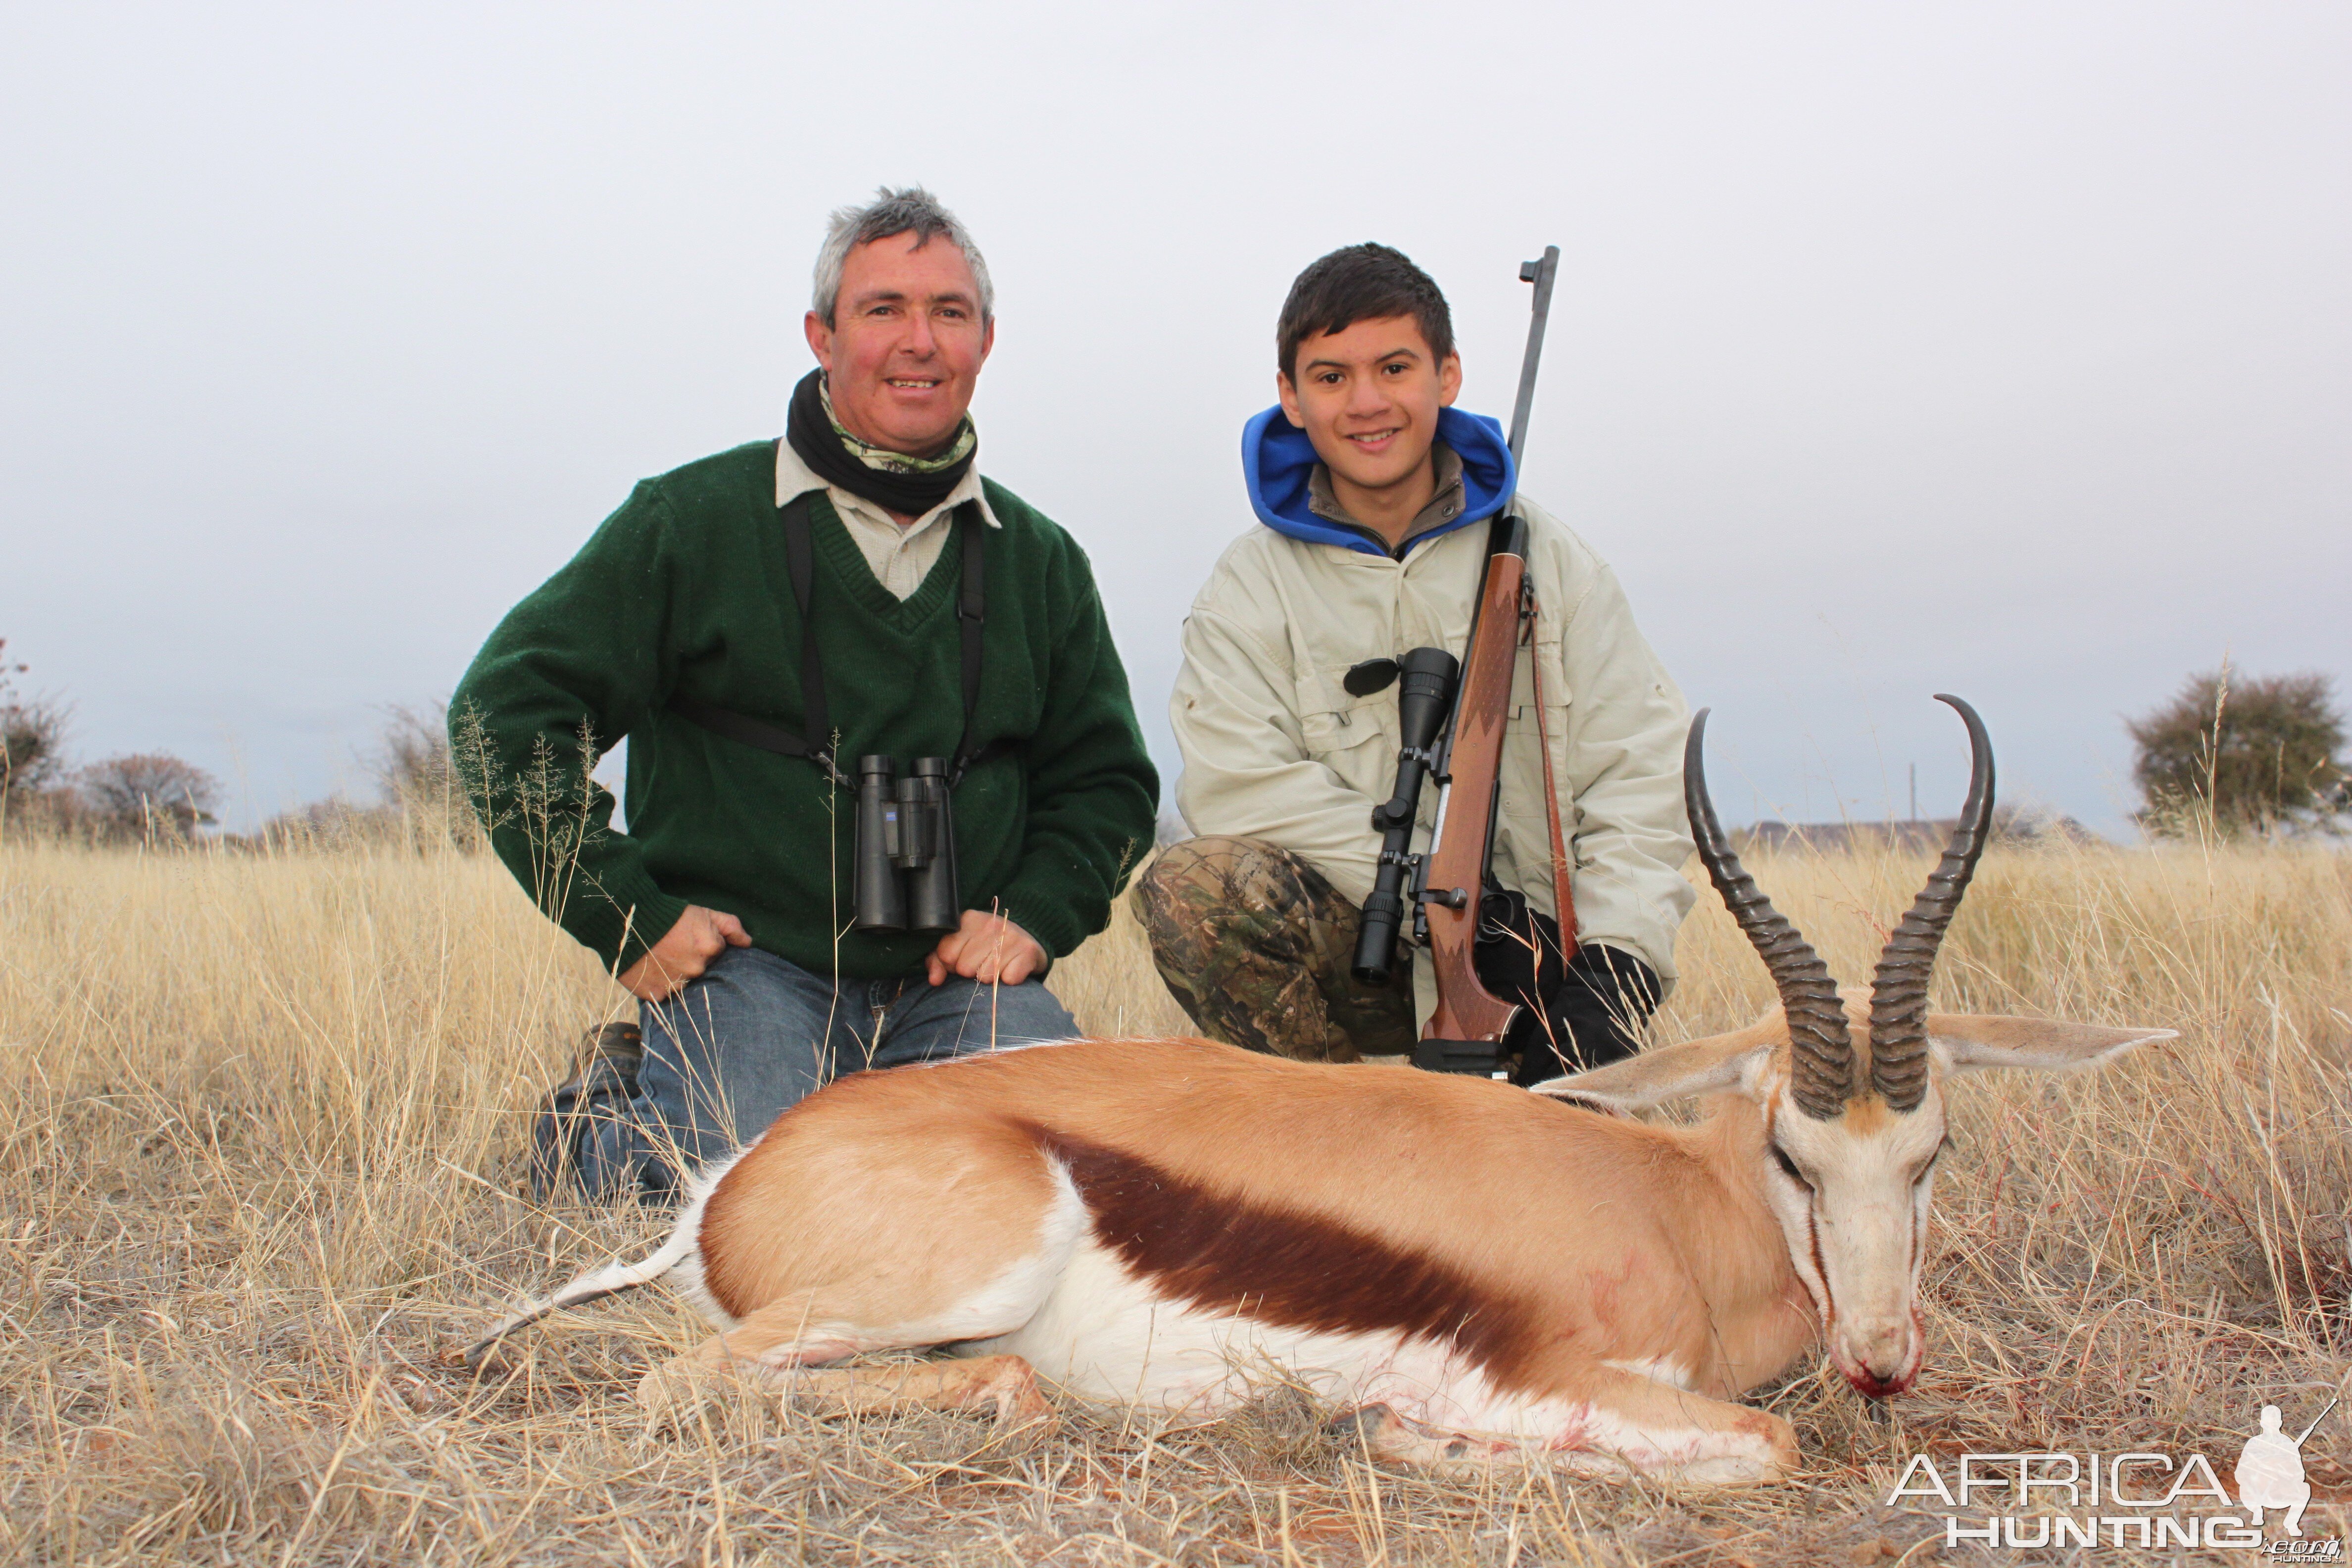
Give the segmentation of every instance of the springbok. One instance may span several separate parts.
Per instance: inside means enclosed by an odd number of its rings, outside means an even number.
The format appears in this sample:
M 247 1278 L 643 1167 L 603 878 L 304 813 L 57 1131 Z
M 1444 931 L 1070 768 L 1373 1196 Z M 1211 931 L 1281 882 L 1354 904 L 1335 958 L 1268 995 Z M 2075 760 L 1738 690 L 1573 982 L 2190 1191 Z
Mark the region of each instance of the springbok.
M 1051 1419 L 1037 1377 L 1077 1395 L 1207 1414 L 1247 1396 L 1255 1374 L 1277 1368 L 1349 1410 L 1344 1421 L 1382 1458 L 1433 1465 L 1517 1459 L 1707 1485 L 1769 1482 L 1796 1463 L 1792 1428 L 1738 1397 L 1782 1373 L 1818 1337 L 1852 1386 L 1875 1399 L 1909 1387 L 1924 1352 L 1916 1290 L 1949 1076 L 1979 1068 L 2083 1067 L 2172 1032 L 1928 1012 L 1927 985 L 1937 948 L 1988 838 L 1993 794 L 1991 746 L 1974 710 L 1947 696 L 1968 725 L 1974 765 L 1967 803 L 1938 868 L 1885 948 L 1871 991 L 1839 991 L 1822 962 L 1739 865 L 1710 803 L 1702 769 L 1703 710 L 1686 743 L 1685 802 L 1709 876 L 1774 977 L 1782 1005 L 1745 1030 L 1658 1049 L 1527 1090 L 1480 1079 L 1278 1059 L 1196 1039 L 1082 1040 L 842 1079 L 782 1115 L 759 1140 L 702 1179 L 668 1243 L 639 1264 L 614 1262 L 503 1321 L 466 1353 L 471 1363 L 510 1330 L 557 1309 L 676 1273 L 720 1334 L 646 1377 L 639 1399 L 665 1408 L 711 1373 L 782 1384 L 856 1409 L 896 1402 L 995 1409 L 1001 1422 Z M 1696 1095 L 1714 1098 L 1714 1114 L 1693 1126 L 1650 1124 L 1624 1113 Z M 947 1360 L 835 1368 L 862 1352 L 943 1349 Z

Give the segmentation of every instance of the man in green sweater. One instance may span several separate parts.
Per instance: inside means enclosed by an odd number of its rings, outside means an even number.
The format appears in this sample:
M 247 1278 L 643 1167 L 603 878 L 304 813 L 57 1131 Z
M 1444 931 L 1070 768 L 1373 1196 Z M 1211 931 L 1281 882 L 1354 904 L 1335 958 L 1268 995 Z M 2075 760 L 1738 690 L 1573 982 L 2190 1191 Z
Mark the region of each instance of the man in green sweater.
M 1060 528 L 977 469 L 970 399 L 993 340 L 992 292 L 983 259 L 961 224 L 925 191 L 912 187 L 835 214 L 819 259 L 805 333 L 820 366 L 794 389 L 784 439 L 743 446 L 642 482 L 567 565 L 508 615 L 474 661 L 452 702 L 452 742 L 496 851 L 544 909 L 639 998 L 641 1031 L 609 1026 L 591 1043 L 577 1076 L 552 1093 L 533 1129 L 536 1176 L 545 1191 L 571 1173 L 593 1194 L 674 1191 L 695 1168 L 755 1137 L 779 1112 L 835 1075 L 1076 1033 L 1070 1016 L 1039 983 L 1048 965 L 1096 931 L 1152 832 L 1158 789 L 1086 555 Z M 855 929 L 856 770 L 866 756 L 950 758 L 961 925 L 945 934 Z M 626 833 L 612 830 L 613 797 L 586 776 L 588 763 L 626 736 Z

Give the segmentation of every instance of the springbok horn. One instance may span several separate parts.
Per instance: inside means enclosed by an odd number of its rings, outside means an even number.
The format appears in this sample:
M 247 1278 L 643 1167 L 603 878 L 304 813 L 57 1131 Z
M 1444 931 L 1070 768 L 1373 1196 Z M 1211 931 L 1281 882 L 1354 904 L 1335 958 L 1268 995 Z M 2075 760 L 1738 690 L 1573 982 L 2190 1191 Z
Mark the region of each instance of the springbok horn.
M 1709 795 L 1703 767 L 1703 734 L 1709 710 L 1701 710 L 1693 719 L 1686 744 L 1685 764 L 1685 805 L 1698 851 L 1716 889 L 1771 973 L 1786 1014 L 1792 1050 L 1792 1096 L 1804 1112 L 1819 1121 L 1839 1117 L 1853 1089 L 1854 1054 L 1843 1004 L 1825 964 L 1790 922 L 1775 910 L 1730 847 Z
M 1955 709 L 1968 728 L 1972 755 L 1971 782 L 1960 816 L 1939 865 L 1885 945 L 1874 976 L 1870 1026 L 1871 1082 L 1894 1110 L 1906 1112 L 1916 1109 L 1925 1095 L 1928 1077 L 1927 1018 L 1928 983 L 1937 952 L 1989 838 L 1993 815 L 1994 767 L 1989 735 L 1971 705 L 1955 696 L 1937 694 L 1937 700 Z

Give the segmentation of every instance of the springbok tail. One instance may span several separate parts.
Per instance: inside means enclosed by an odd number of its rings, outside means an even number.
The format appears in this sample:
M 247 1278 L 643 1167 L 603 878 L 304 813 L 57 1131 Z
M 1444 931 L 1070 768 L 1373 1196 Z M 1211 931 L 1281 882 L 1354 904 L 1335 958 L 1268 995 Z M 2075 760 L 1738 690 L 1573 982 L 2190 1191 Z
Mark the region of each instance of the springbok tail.
M 695 1250 L 695 1227 L 682 1224 L 656 1252 L 634 1264 L 618 1258 L 601 1268 L 580 1277 L 548 1296 L 530 1303 L 501 1321 L 462 1352 L 466 1366 L 478 1369 L 488 1352 L 508 1334 L 558 1310 L 623 1292 L 656 1281 L 672 1270 Z

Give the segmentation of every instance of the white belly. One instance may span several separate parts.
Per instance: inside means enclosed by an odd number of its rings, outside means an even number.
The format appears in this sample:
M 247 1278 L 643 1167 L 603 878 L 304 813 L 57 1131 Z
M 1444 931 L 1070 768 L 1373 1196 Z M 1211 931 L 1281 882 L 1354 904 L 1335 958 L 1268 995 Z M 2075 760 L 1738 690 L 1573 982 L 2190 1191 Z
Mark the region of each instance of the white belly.
M 1341 1406 L 1385 1403 L 1402 1416 L 1450 1428 L 1541 1438 L 1569 1425 L 1572 1409 L 1559 1402 L 1498 1394 L 1476 1368 L 1449 1347 L 1389 1333 L 1332 1333 L 1264 1323 L 1233 1312 L 1200 1310 L 1160 1295 L 1091 1237 L 1078 1240 L 1050 1294 L 1029 1321 L 1009 1334 L 953 1347 L 959 1355 L 1009 1353 L 1026 1359 L 1042 1376 L 1079 1396 L 1199 1415 L 1231 1408 L 1275 1382 L 1295 1383 Z

